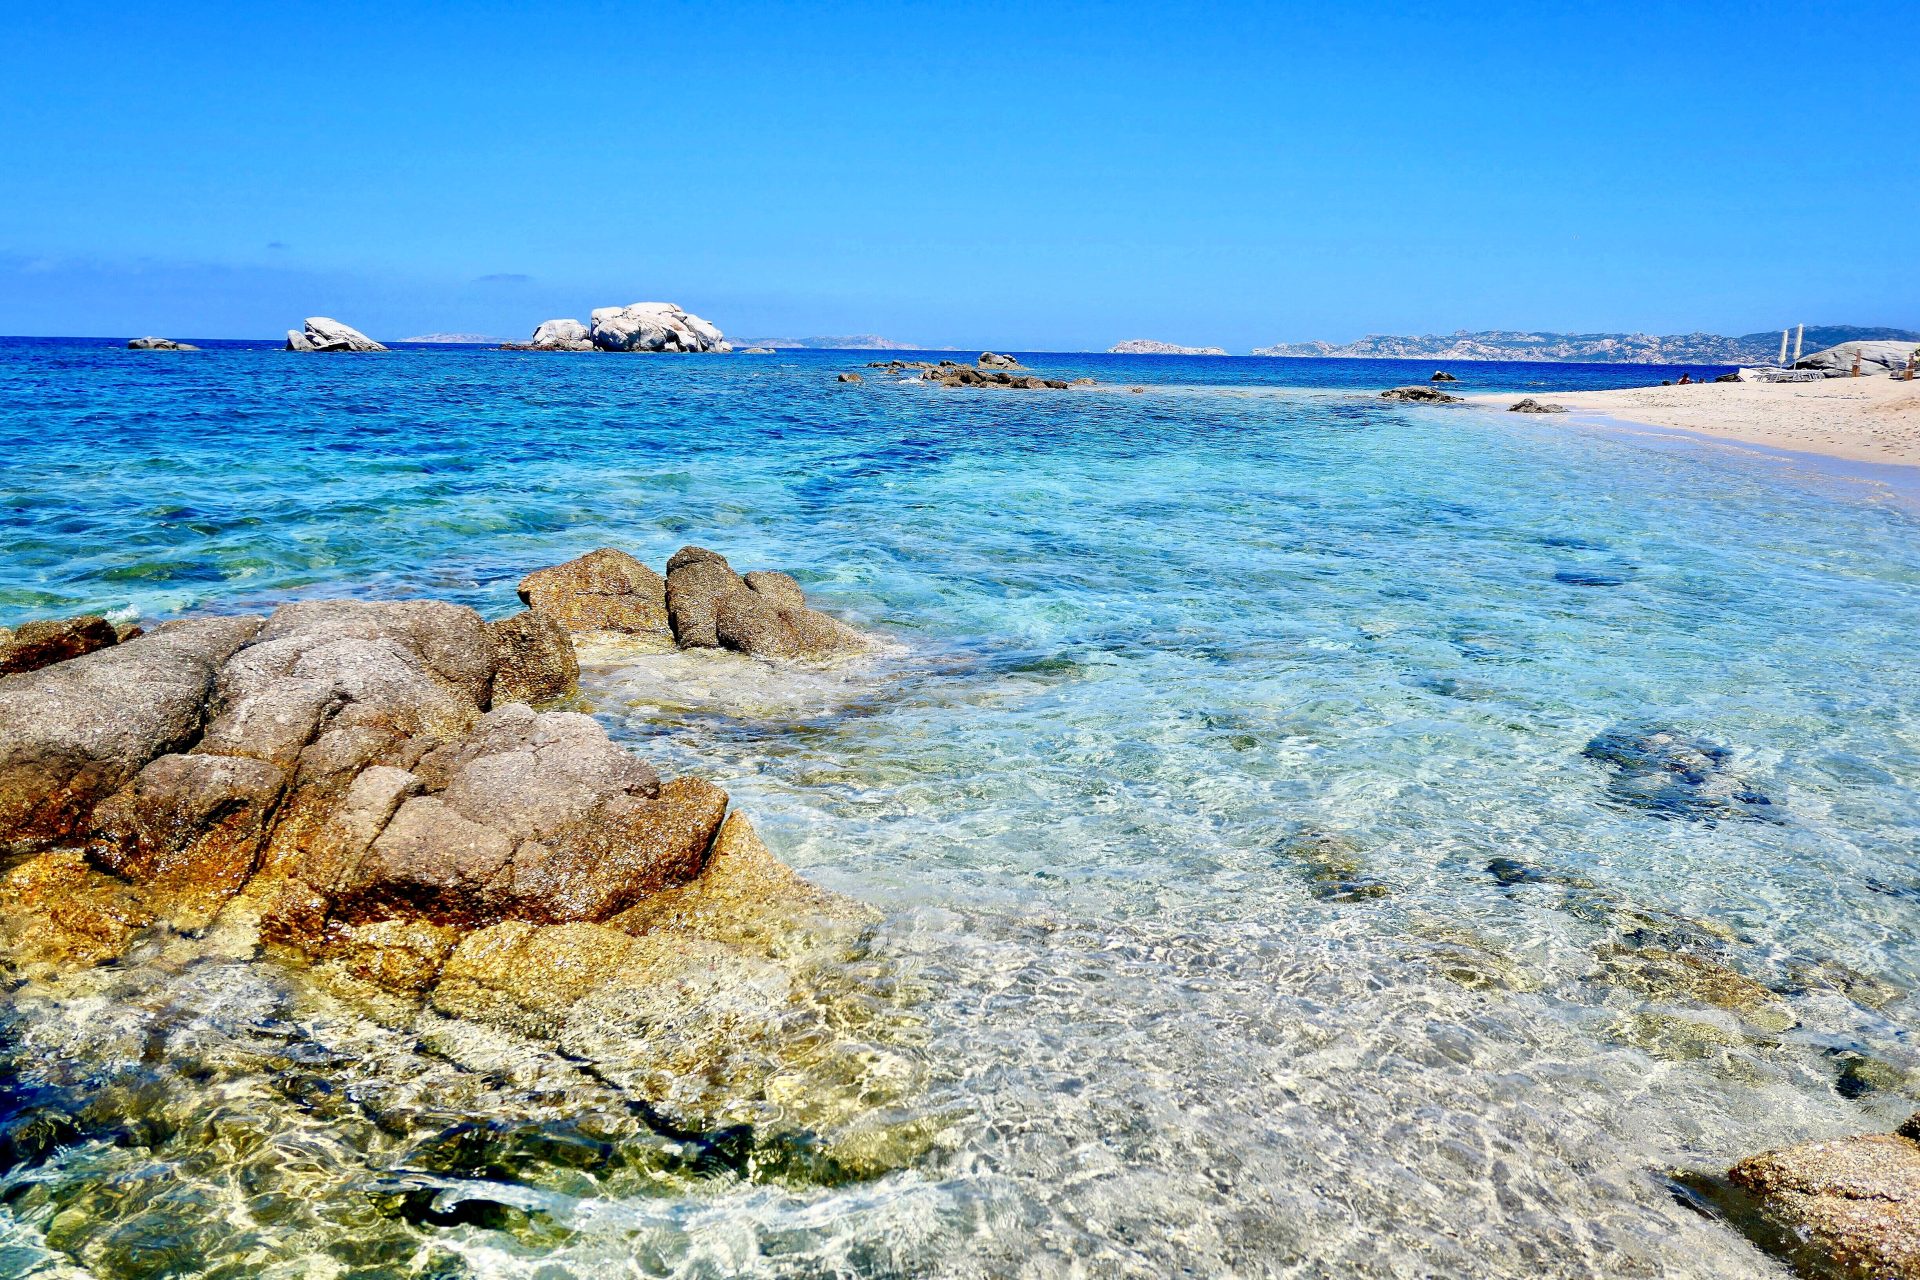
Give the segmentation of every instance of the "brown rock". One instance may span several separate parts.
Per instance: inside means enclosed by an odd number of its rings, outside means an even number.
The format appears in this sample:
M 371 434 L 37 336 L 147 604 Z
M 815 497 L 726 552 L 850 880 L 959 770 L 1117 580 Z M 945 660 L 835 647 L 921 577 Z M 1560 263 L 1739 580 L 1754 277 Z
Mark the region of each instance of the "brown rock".
M 635 558 L 612 548 L 600 548 L 560 565 L 532 572 L 518 584 L 520 599 L 531 609 L 550 617 L 570 632 L 609 631 L 671 639 L 664 579 Z
M 1557 404 L 1541 402 L 1529 397 L 1516 402 L 1510 406 L 1508 411 L 1520 413 L 1542 414 L 1563 413 L 1567 412 L 1565 407 Z
M 185 748 L 199 732 L 218 666 L 261 626 L 258 618 L 223 618 L 171 623 L 130 643 L 108 647 L 49 667 L 0 679 L 0 851 L 26 852 L 82 836 L 94 805 L 124 786 L 147 762 L 164 753 Z
M 720 647 L 716 627 L 716 614 L 720 600 L 748 590 L 747 584 L 731 568 L 723 557 L 699 547 L 685 547 L 669 560 L 666 590 L 667 609 L 675 639 L 681 648 Z
M 795 609 L 804 608 L 806 603 L 803 591 L 796 579 L 785 573 L 769 571 L 755 571 L 744 574 L 744 582 L 755 595 L 778 607 Z
M 836 381 L 843 383 L 863 383 L 864 379 L 861 374 L 850 372 L 843 372 L 838 375 Z
M 569 632 L 550 616 L 530 609 L 486 625 L 499 657 L 492 690 L 493 705 L 509 702 L 541 703 L 567 696 L 577 690 L 579 664 Z
M 662 787 L 654 771 L 611 742 L 592 718 L 568 713 L 536 713 L 522 704 L 510 704 L 486 715 L 470 737 L 424 756 L 416 773 L 427 793 L 406 799 L 360 858 L 338 852 L 331 862 L 342 869 L 330 892 L 336 917 L 353 922 L 406 914 L 470 928 L 510 918 L 554 922 L 603 919 L 650 893 L 698 874 L 726 806 L 725 793 L 705 782 L 684 778 Z M 340 838 L 344 850 L 363 829 L 357 827 Z M 346 824 L 323 826 L 323 838 Z
M 89 853 L 104 867 L 147 889 L 147 900 L 173 927 L 189 930 L 204 928 L 227 900 L 244 886 L 254 870 L 270 818 L 285 783 L 285 771 L 266 762 L 226 756 L 168 754 L 151 761 L 130 784 L 95 808 Z
M 71 619 L 29 621 L 0 639 L 0 677 L 35 670 L 113 645 L 120 639 L 114 626 L 102 617 L 90 615 Z
M 1804 1144 L 1762 1154 L 1737 1163 L 1729 1172 L 1731 1182 L 1757 1196 L 1763 1210 L 1796 1235 L 1816 1247 L 1845 1275 L 1906 1278 L 1920 1277 L 1920 1146 L 1907 1136 L 1874 1134 Z

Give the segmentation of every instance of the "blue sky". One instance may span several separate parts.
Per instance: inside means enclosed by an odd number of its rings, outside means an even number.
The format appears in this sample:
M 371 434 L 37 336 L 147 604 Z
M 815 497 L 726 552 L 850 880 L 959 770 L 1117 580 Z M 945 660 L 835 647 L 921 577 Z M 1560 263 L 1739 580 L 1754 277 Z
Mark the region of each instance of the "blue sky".
M 1800 321 L 1920 325 L 1920 17 L 1909 6 L 1315 5 L 366 5 L 15 6 L 0 45 L 0 333 L 270 337 L 310 314 L 330 314 L 385 338 L 443 329 L 521 336 L 543 319 L 636 300 L 671 299 L 743 336 L 873 332 L 924 343 L 1076 350 L 1141 336 L 1243 349 L 1270 341 L 1491 327 L 1745 332 Z

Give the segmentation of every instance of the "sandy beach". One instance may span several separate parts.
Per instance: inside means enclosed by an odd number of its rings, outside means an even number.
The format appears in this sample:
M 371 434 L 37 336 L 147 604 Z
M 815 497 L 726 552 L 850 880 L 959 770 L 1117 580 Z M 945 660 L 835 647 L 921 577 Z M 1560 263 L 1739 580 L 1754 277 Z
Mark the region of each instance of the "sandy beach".
M 1689 431 L 1732 440 L 1862 462 L 1920 466 L 1920 382 L 1897 381 L 1883 376 L 1833 379 L 1811 383 L 1710 383 L 1540 395 L 1577 413 L 1602 414 L 1615 419 Z M 1468 397 L 1476 403 L 1505 408 L 1522 397 L 1507 393 Z

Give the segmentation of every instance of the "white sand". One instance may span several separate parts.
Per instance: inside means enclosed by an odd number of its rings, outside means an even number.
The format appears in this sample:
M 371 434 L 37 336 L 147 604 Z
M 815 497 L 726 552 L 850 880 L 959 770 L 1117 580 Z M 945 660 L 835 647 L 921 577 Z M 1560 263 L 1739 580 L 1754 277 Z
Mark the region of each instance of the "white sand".
M 1615 390 L 1533 395 L 1536 400 L 1562 405 L 1577 414 L 1601 414 L 1611 418 L 1854 461 L 1920 466 L 1920 383 L 1895 380 L 1882 376 L 1831 379 L 1810 383 L 1708 383 Z M 1473 402 L 1503 409 L 1522 398 L 1521 394 L 1469 396 Z

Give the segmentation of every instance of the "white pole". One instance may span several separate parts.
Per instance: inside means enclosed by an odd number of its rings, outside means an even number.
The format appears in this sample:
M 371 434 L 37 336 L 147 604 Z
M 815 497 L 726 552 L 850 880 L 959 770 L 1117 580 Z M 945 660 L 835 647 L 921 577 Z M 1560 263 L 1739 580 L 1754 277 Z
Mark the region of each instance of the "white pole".
M 1781 341 L 1779 358 L 1777 363 L 1784 368 L 1785 365 L 1789 339 L 1789 329 L 1783 327 Z
M 1794 361 L 1797 366 L 1802 354 L 1802 348 L 1804 333 L 1804 324 L 1797 326 L 1794 348 Z

